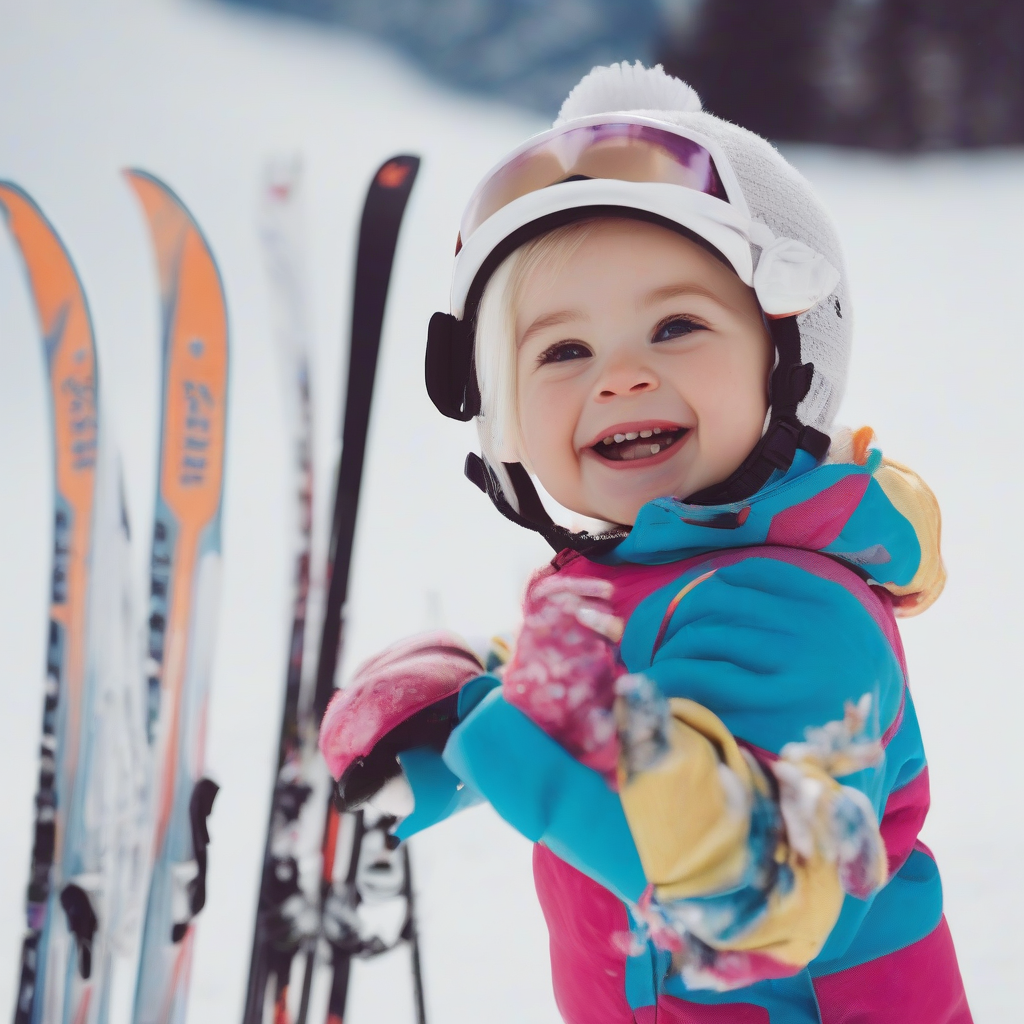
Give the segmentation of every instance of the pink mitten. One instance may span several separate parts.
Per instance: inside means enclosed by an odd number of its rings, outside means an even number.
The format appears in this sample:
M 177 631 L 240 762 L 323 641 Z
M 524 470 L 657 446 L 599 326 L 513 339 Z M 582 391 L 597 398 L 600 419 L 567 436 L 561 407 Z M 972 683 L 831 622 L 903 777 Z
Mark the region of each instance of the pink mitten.
M 503 675 L 503 695 L 507 702 L 517 707 L 582 763 L 602 774 L 614 788 L 619 748 L 613 711 L 615 680 L 626 671 L 618 659 L 616 645 L 622 634 L 623 622 L 611 610 L 612 584 L 600 579 L 550 576 L 531 588 L 526 601 L 524 623 L 513 656 Z
M 426 745 L 442 746 L 454 724 L 458 691 L 467 682 L 484 671 L 476 655 L 455 634 L 439 631 L 419 635 L 396 643 L 359 667 L 350 685 L 334 694 L 321 723 L 319 744 L 333 777 L 341 782 L 340 797 L 347 802 L 368 797 L 401 772 L 396 756 L 404 750 Z

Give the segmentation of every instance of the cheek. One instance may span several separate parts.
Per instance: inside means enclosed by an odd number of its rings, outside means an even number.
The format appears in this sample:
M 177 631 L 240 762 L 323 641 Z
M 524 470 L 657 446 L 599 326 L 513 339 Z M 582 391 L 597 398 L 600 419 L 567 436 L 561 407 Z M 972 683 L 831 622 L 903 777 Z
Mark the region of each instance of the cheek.
M 537 473 L 543 476 L 547 467 L 555 467 L 574 457 L 573 436 L 577 417 L 572 386 L 567 382 L 547 381 L 543 382 L 522 373 L 520 368 L 520 380 L 518 409 L 520 428 L 528 459 Z
M 751 342 L 709 347 L 699 368 L 692 368 L 688 390 L 693 394 L 692 403 L 702 425 L 703 443 L 724 454 L 744 456 L 760 437 L 768 407 L 767 380 L 770 362 L 767 342 L 757 339 L 757 345 Z
M 755 423 L 760 431 L 768 406 L 768 378 L 769 364 L 767 355 L 762 346 L 755 347 L 747 345 L 731 354 L 730 364 L 726 371 L 727 388 L 732 394 L 732 404 L 738 421 L 749 421 Z

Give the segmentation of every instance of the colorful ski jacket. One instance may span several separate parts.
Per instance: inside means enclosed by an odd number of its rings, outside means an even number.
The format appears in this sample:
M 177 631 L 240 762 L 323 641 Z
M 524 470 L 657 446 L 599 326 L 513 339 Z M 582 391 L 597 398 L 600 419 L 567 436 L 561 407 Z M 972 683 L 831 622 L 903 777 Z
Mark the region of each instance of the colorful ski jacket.
M 535 846 L 536 885 L 550 931 L 554 989 L 561 1013 L 570 1024 L 738 1022 L 800 1024 L 966 1024 L 970 1018 L 942 909 L 941 884 L 933 858 L 917 837 L 929 806 L 928 770 L 894 615 L 919 612 L 936 598 L 943 584 L 937 504 L 919 477 L 868 447 L 870 433 L 860 432 L 820 465 L 803 452 L 749 501 L 709 508 L 663 498 L 644 505 L 628 538 L 598 560 L 564 551 L 543 571 L 611 580 L 615 610 L 626 622 L 619 653 L 627 669 L 650 680 L 670 702 L 683 745 L 691 740 L 746 781 L 754 797 L 742 828 L 721 829 L 707 811 L 731 800 L 720 771 L 700 769 L 700 758 L 688 756 L 615 792 L 598 773 L 582 765 L 503 697 L 499 680 L 490 674 L 473 679 L 460 692 L 458 723 L 442 755 L 423 747 L 400 756 L 417 803 L 397 832 L 402 839 L 482 797 Z M 799 843 L 767 845 L 756 807 L 774 795 L 757 770 L 806 747 L 858 707 L 870 709 L 861 739 L 883 749 L 870 765 L 833 766 L 832 773 L 875 813 L 888 862 L 888 882 L 860 898 L 842 893 L 834 866 L 793 852 Z M 708 950 L 713 979 L 705 984 L 643 926 L 652 892 L 713 933 Z M 724 956 L 757 981 L 732 988 L 715 957 Z M 841 787 L 822 773 L 821 786 Z

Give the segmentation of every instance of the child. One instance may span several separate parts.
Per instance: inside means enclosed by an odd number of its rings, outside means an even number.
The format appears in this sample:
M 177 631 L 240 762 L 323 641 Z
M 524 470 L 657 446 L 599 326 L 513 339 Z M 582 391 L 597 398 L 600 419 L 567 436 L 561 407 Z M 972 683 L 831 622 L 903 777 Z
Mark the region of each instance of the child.
M 346 807 L 369 801 L 397 816 L 402 839 L 481 797 L 535 844 L 534 877 L 550 933 L 555 996 L 567 1023 L 965 1024 L 971 1020 L 947 926 L 935 861 L 916 837 L 929 807 L 928 774 L 894 616 L 923 611 L 943 588 L 938 508 L 924 483 L 871 446 L 871 431 L 829 430 L 843 391 L 851 332 L 843 262 L 834 228 L 808 185 L 765 140 L 703 112 L 692 89 L 662 72 L 624 64 L 593 70 L 568 97 L 553 130 L 528 141 L 488 175 L 469 202 L 457 248 L 451 315 L 435 314 L 428 339 L 427 382 L 432 399 L 447 416 L 478 420 L 483 458 L 470 455 L 466 471 L 508 518 L 545 536 L 559 554 L 528 585 L 521 633 L 509 664 L 489 675 L 459 639 L 439 633 L 403 642 L 363 667 L 326 713 L 320 741 Z M 607 524 L 593 533 L 572 533 L 550 520 L 529 474 L 565 508 Z

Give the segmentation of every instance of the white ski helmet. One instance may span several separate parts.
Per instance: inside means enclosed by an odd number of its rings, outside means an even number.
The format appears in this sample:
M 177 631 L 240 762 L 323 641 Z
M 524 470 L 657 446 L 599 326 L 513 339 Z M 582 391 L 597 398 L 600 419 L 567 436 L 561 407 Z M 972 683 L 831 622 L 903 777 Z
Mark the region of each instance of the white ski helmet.
M 695 90 L 662 70 L 624 63 L 593 69 L 569 94 L 552 129 L 528 140 L 495 166 L 476 189 L 464 213 L 457 244 L 450 313 L 436 313 L 430 322 L 426 363 L 427 390 L 439 411 L 465 421 L 481 412 L 473 355 L 475 318 L 486 283 L 501 263 L 521 245 L 563 224 L 599 216 L 631 217 L 663 225 L 696 240 L 729 265 L 756 294 L 776 344 L 777 356 L 769 387 L 770 413 L 762 439 L 731 478 L 686 499 L 689 503 L 714 504 L 744 500 L 756 492 L 776 469 L 787 470 L 798 447 L 823 457 L 829 445 L 827 434 L 844 391 L 851 339 L 851 320 L 842 252 L 832 220 L 806 180 L 763 138 L 703 111 Z M 590 548 L 597 538 L 571 533 L 550 521 L 524 468 L 516 462 L 493 467 L 470 454 L 465 471 L 509 518 L 542 533 L 556 547 Z M 622 535 L 600 535 L 606 544 Z

